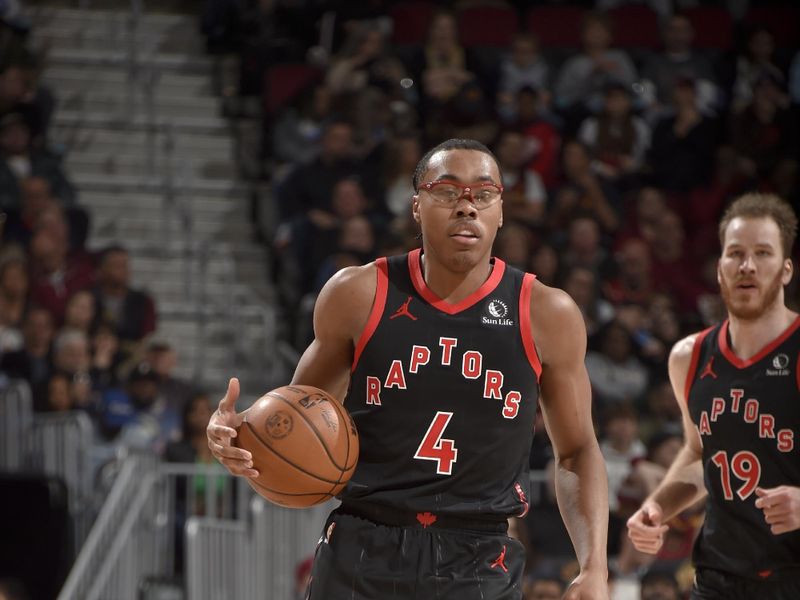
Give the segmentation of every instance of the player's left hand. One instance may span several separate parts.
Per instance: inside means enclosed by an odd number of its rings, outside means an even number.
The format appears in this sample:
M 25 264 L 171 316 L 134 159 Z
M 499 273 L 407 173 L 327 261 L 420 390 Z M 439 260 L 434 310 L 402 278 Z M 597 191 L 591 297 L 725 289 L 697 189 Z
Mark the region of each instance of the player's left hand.
M 608 600 L 609 596 L 607 576 L 598 572 L 587 571 L 579 574 L 572 582 L 566 591 L 563 596 L 563 600 Z
M 800 529 L 800 487 L 783 485 L 773 488 L 756 488 L 755 492 L 758 498 L 755 502 L 755 506 L 763 511 L 766 521 L 770 526 L 771 532 L 776 535 L 794 531 Z

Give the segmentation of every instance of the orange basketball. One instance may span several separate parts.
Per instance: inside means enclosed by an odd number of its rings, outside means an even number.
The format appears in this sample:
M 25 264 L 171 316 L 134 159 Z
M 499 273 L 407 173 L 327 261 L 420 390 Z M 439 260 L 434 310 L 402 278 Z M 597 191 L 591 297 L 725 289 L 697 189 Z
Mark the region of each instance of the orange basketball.
M 236 445 L 251 452 L 255 469 L 260 473 L 259 477 L 248 479 L 249 483 L 260 495 L 278 505 L 295 508 L 307 507 L 324 502 L 338 494 L 344 487 L 354 472 L 359 452 L 358 434 L 351 416 L 337 400 L 321 389 L 302 385 L 289 385 L 272 390 L 255 402 L 244 414 L 244 420 L 234 440 Z

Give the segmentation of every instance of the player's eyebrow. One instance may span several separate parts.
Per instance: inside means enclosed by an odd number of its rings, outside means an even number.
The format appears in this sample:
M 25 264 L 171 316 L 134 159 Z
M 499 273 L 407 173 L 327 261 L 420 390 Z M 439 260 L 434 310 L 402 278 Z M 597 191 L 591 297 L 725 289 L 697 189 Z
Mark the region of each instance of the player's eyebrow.
M 434 181 L 450 180 L 460 182 L 462 181 L 461 178 L 453 174 L 445 173 L 437 177 Z M 494 179 L 490 176 L 486 175 L 483 175 L 476 178 L 475 180 L 480 182 L 484 181 L 490 183 L 495 183 Z

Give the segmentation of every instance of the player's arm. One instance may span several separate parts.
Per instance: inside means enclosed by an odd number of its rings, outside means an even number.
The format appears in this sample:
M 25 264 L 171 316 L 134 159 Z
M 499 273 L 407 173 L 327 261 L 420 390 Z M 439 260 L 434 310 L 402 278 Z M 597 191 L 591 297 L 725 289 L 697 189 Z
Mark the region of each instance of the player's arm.
M 628 534 L 636 548 L 641 551 L 654 554 L 658 552 L 663 542 L 663 536 L 668 528 L 664 523 L 705 496 L 707 492 L 704 485 L 702 463 L 702 445 L 699 434 L 691 419 L 685 394 L 686 382 L 689 372 L 696 334 L 677 342 L 670 353 L 669 362 L 669 375 L 675 396 L 681 408 L 684 433 L 684 445 L 662 481 L 653 492 L 643 503 L 641 507 L 628 521 Z
M 317 299 L 314 312 L 314 330 L 315 338 L 303 354 L 297 366 L 292 380 L 293 384 L 310 385 L 324 390 L 343 402 L 348 389 L 355 346 L 366 324 L 375 296 L 377 276 L 377 267 L 372 263 L 362 267 L 349 267 L 341 270 L 324 286 Z
M 586 331 L 582 315 L 572 299 L 563 291 L 535 282 L 531 302 L 531 320 L 534 339 L 539 350 L 542 367 L 540 383 L 542 413 L 554 448 L 556 468 L 555 479 L 558 505 L 573 544 L 582 573 L 570 587 L 564 598 L 607 598 L 607 570 L 608 490 L 605 466 L 594 431 L 591 415 L 591 389 L 585 365 Z
M 323 389 L 338 399 L 343 401 L 349 382 L 349 377 L 355 344 L 365 325 L 375 296 L 377 272 L 377 267 L 373 263 L 362 267 L 351 267 L 341 270 L 327 282 L 318 296 L 314 311 L 314 323 L 315 339 L 303 354 L 295 370 L 292 383 L 309 385 Z M 231 442 L 243 420 L 243 413 L 236 413 L 235 406 L 239 393 L 239 381 L 233 377 L 229 383 L 227 392 L 214 413 L 207 427 L 208 444 L 214 456 L 234 475 L 254 477 L 259 475 L 252 467 L 252 456 L 248 451 L 233 446 Z

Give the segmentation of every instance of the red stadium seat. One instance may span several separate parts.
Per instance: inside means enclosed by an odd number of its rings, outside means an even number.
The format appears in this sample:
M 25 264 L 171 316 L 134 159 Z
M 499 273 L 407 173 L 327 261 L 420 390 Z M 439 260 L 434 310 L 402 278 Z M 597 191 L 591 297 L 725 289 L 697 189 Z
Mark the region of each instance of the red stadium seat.
M 733 23 L 730 13 L 722 7 L 695 7 L 681 11 L 691 22 L 695 33 L 694 46 L 700 49 L 714 49 L 727 52 L 733 45 Z
M 661 34 L 657 14 L 647 6 L 639 5 L 627 5 L 607 11 L 611 21 L 614 41 L 614 46 L 625 48 L 656 49 L 661 46 Z
M 458 21 L 460 40 L 465 47 L 476 46 L 505 47 L 509 46 L 514 35 L 518 32 L 519 26 L 517 12 L 510 8 L 489 6 L 478 6 L 461 10 L 458 14 Z
M 776 47 L 789 48 L 795 47 L 800 39 L 800 7 L 796 6 L 777 5 L 775 6 L 754 6 L 749 9 L 745 17 L 745 24 L 750 27 L 763 26 L 773 34 Z
M 582 46 L 581 37 L 582 20 L 586 9 L 574 6 L 540 6 L 531 8 L 528 12 L 526 18 L 528 31 L 536 35 L 542 47 L 557 48 L 578 48 Z
M 416 45 L 424 43 L 431 20 L 435 12 L 435 5 L 425 2 L 407 2 L 397 4 L 391 8 L 390 15 L 393 25 L 392 41 L 399 45 Z
M 268 113 L 273 114 L 289 103 L 301 92 L 314 82 L 322 78 L 322 73 L 318 68 L 302 63 L 287 63 L 275 65 L 268 69 L 264 79 L 265 91 L 265 109 Z

